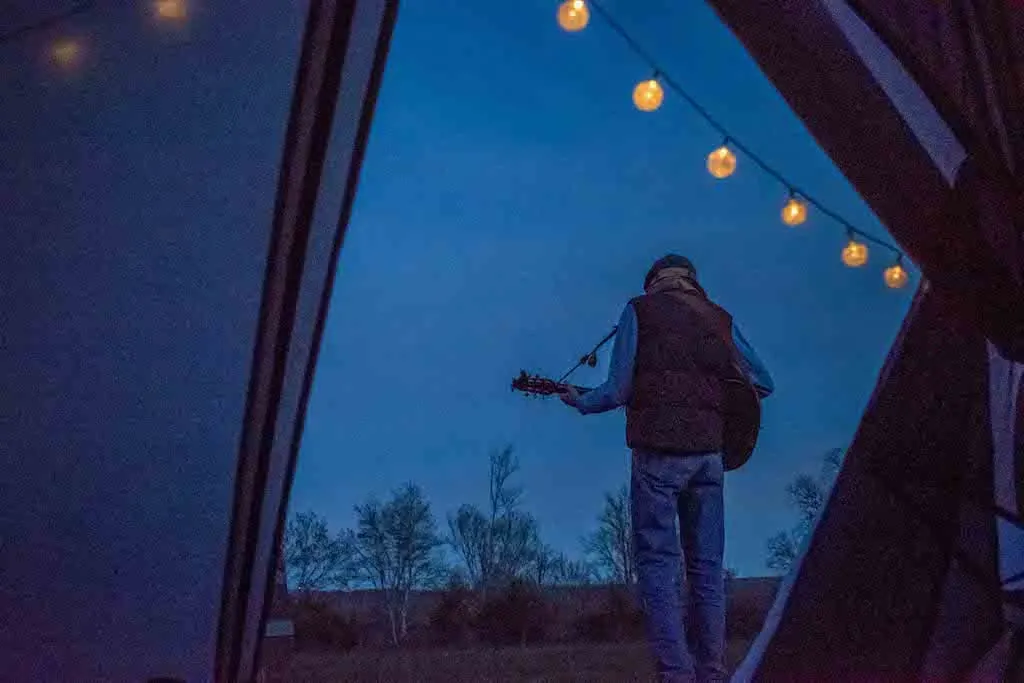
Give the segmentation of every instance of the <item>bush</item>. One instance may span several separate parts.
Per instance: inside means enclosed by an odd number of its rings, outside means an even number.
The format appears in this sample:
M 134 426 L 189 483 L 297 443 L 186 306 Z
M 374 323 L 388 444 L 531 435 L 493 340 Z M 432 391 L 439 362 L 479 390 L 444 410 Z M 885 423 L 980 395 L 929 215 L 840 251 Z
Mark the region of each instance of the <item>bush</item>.
M 476 596 L 473 591 L 463 586 L 453 586 L 444 592 L 439 603 L 430 615 L 429 622 L 429 629 L 435 643 L 439 645 L 455 645 L 464 644 L 468 641 L 473 628 L 476 617 Z
M 476 620 L 477 631 L 482 641 L 495 646 L 517 644 L 523 646 L 544 641 L 547 634 L 547 623 L 550 611 L 543 596 L 536 586 L 526 581 L 515 580 L 502 592 L 490 598 L 482 605 Z
M 735 601 L 728 605 L 727 620 L 727 635 L 728 639 L 749 640 L 755 638 L 762 628 L 766 615 L 763 609 L 752 603 L 744 601 Z
M 360 644 L 361 631 L 355 619 L 347 618 L 324 604 L 315 602 L 304 602 L 297 605 L 295 620 L 295 634 L 297 644 L 301 647 L 316 647 L 345 650 L 350 650 Z
M 642 639 L 644 634 L 643 615 L 626 586 L 612 586 L 609 591 L 601 610 L 598 612 L 582 616 L 576 620 L 576 634 L 580 639 L 591 642 L 616 642 Z

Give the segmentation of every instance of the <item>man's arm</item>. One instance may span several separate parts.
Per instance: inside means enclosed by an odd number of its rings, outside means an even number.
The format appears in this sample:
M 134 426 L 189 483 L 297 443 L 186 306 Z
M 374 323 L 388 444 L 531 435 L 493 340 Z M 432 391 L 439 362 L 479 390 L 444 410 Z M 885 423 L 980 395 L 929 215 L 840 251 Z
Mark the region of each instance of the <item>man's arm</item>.
M 743 335 L 738 326 L 734 322 L 732 331 L 734 343 L 740 354 L 740 360 L 743 369 L 753 384 L 759 396 L 763 398 L 772 394 L 774 390 L 774 383 L 766 368 L 752 347 Z
M 608 378 L 603 384 L 575 399 L 574 406 L 583 414 L 606 412 L 626 404 L 631 397 L 637 341 L 637 327 L 636 316 L 632 304 L 627 304 L 620 318 L 617 332 L 613 344 Z

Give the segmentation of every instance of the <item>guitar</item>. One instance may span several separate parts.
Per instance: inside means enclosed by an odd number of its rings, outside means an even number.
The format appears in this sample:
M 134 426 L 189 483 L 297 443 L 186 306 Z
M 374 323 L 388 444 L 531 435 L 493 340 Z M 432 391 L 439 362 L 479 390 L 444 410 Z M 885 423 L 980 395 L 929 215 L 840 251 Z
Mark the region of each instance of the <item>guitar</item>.
M 760 429 L 761 417 L 760 400 L 754 387 L 748 382 L 738 379 L 724 379 L 725 400 L 723 460 L 726 471 L 732 471 L 744 465 L 750 458 L 755 448 Z M 537 375 L 531 375 L 523 371 L 512 382 L 512 390 L 535 396 L 547 396 L 564 393 L 571 387 L 582 394 L 591 389 L 559 382 Z
M 536 375 L 529 375 L 525 371 L 521 371 L 520 375 L 512 380 L 512 390 L 521 392 L 528 395 L 537 396 L 546 396 L 565 393 L 572 388 L 581 394 L 591 390 L 589 388 L 577 386 L 559 382 Z

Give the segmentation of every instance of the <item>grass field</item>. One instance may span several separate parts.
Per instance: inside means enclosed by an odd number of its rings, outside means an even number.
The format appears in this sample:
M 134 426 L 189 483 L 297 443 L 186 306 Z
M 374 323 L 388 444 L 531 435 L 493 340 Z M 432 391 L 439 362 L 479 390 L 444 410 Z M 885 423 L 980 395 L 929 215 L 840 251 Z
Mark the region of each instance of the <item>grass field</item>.
M 438 683 L 442 682 L 507 683 L 515 682 L 554 683 L 573 682 L 618 683 L 654 681 L 653 671 L 646 646 L 640 643 L 602 645 L 586 644 L 520 648 L 453 650 L 358 650 L 348 653 L 324 653 L 300 652 L 295 654 L 287 671 L 270 679 L 267 683 Z M 749 646 L 748 642 L 733 642 L 728 648 L 727 661 L 730 671 L 736 667 Z

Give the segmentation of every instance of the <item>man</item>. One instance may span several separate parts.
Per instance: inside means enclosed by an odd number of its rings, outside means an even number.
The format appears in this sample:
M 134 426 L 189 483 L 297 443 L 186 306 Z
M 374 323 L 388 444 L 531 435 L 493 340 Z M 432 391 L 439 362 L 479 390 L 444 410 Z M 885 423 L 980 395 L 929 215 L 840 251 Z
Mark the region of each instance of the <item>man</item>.
M 604 384 L 582 395 L 571 389 L 561 399 L 584 414 L 604 412 L 622 405 L 627 407 L 627 442 L 632 451 L 631 501 L 634 547 L 640 593 L 648 635 L 662 681 L 725 680 L 724 655 L 725 629 L 723 466 L 723 381 L 744 371 L 762 398 L 774 390 L 771 378 L 728 314 L 710 301 L 698 282 L 696 270 L 688 258 L 671 254 L 655 262 L 644 281 L 645 294 L 630 301 L 623 311 L 615 338 L 608 379 Z M 685 559 L 694 652 L 688 651 L 680 589 L 680 546 Z

